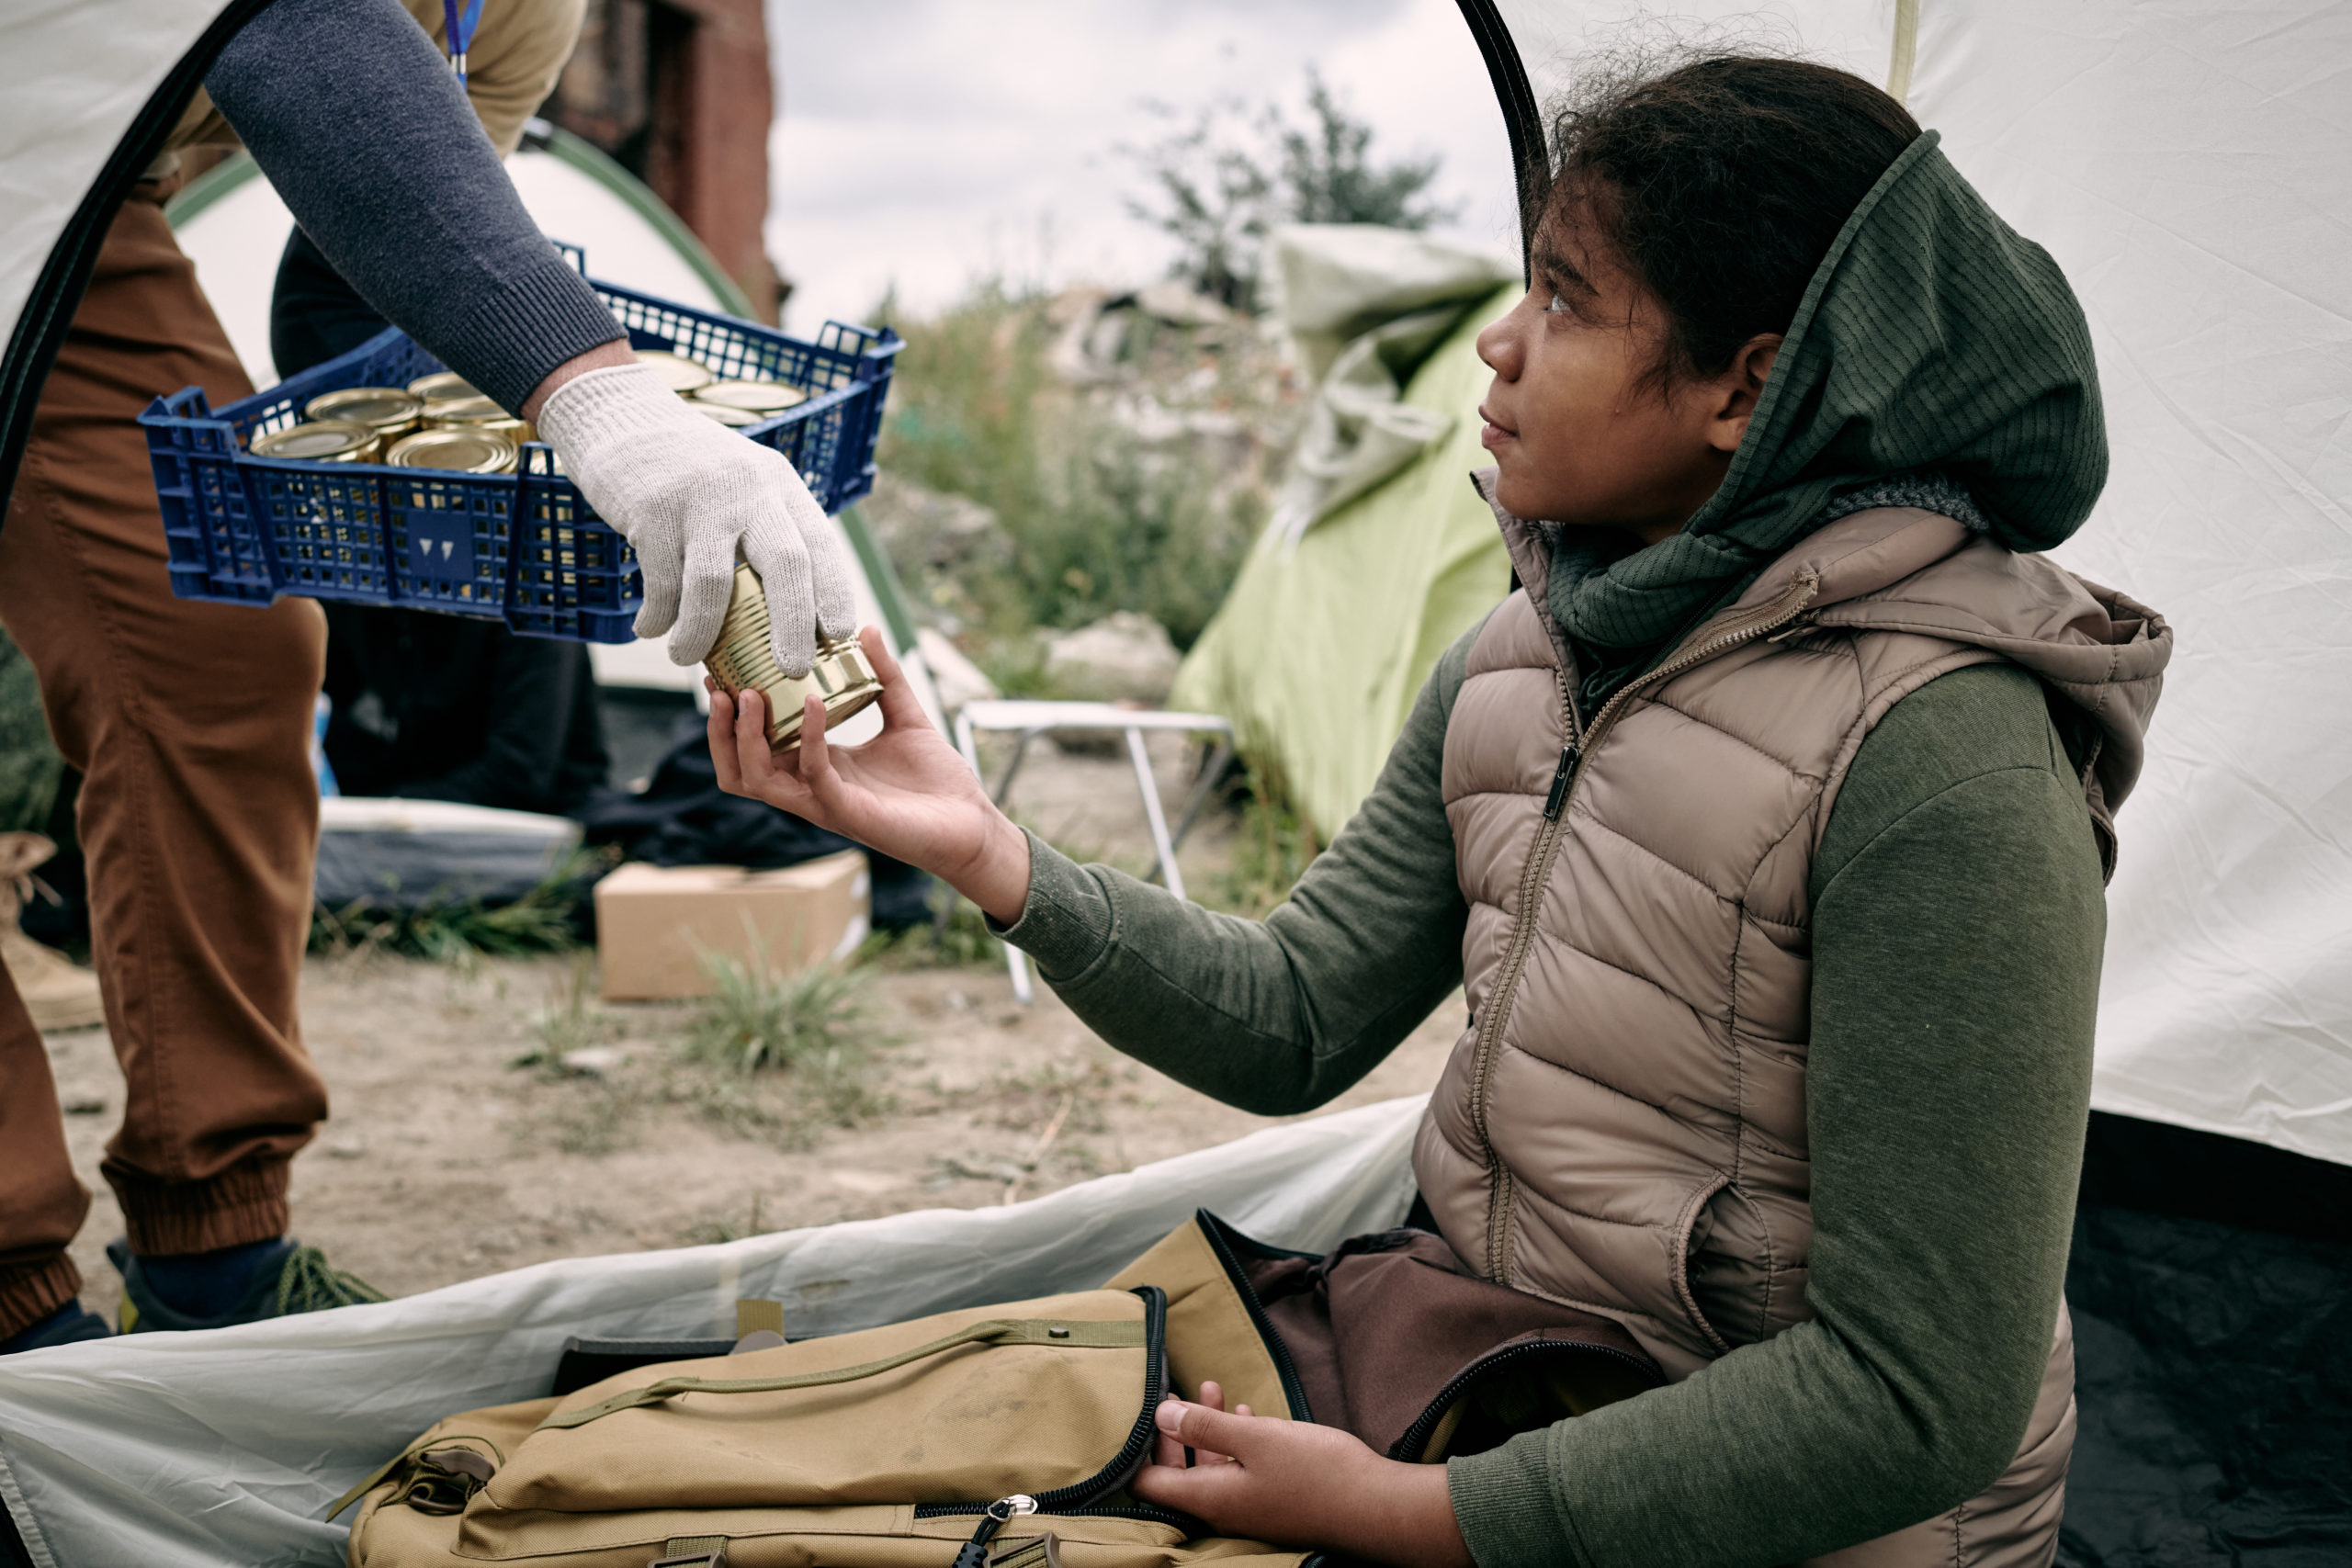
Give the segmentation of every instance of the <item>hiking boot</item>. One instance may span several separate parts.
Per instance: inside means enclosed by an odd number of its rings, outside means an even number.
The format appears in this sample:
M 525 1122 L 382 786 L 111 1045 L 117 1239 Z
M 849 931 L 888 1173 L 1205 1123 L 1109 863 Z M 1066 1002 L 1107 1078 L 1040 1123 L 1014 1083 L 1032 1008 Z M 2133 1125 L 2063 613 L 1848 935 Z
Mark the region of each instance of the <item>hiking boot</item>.
M 0 965 L 4 964 L 37 1028 L 47 1033 L 103 1024 L 104 1012 L 96 975 L 26 935 L 18 922 L 22 908 L 39 885 L 31 873 L 56 853 L 54 841 L 36 832 L 0 833 Z
M 107 1245 L 107 1257 L 121 1274 L 125 1284 L 118 1319 L 121 1333 L 210 1329 L 389 1299 L 353 1275 L 328 1265 L 321 1249 L 287 1239 L 263 1247 L 254 1259 L 249 1279 L 225 1309 L 209 1315 L 197 1315 L 169 1304 L 157 1292 L 143 1260 L 130 1252 L 126 1240 L 119 1237 Z
M 112 1332 L 100 1315 L 90 1312 L 77 1300 L 70 1302 L 48 1317 L 0 1341 L 0 1356 L 59 1345 L 112 1337 Z

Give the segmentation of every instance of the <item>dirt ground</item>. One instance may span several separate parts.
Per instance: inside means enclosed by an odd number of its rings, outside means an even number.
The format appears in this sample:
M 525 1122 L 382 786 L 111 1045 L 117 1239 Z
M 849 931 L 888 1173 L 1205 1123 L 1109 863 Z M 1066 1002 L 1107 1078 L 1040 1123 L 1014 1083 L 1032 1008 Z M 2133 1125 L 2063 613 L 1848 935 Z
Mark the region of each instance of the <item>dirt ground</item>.
M 555 1258 L 677 1247 L 921 1208 L 994 1205 L 1237 1137 L 1271 1122 L 1202 1096 L 1108 1048 L 1041 984 L 1034 1006 L 1017 1005 L 1003 964 L 863 972 L 861 1039 L 874 1043 L 869 1105 L 849 1126 L 817 1110 L 780 1075 L 745 1076 L 679 1056 L 695 1011 L 691 1004 L 604 1005 L 595 999 L 592 954 L 448 964 L 379 955 L 310 961 L 301 991 L 304 1033 L 333 1097 L 334 1117 L 293 1168 L 293 1233 L 386 1292 L 403 1295 Z M 1058 845 L 1141 869 L 1150 858 L 1134 780 L 1124 761 L 1046 752 L 1031 758 L 1013 796 L 1017 814 Z M 104 1032 L 85 1031 L 50 1039 L 74 1163 L 95 1202 L 75 1249 L 88 1305 L 111 1316 L 119 1283 L 101 1251 L 121 1223 L 97 1168 L 124 1093 Z M 1331 1109 L 1419 1092 L 1433 1084 L 1459 1023 L 1449 1004 Z M 1231 821 L 1212 816 L 1186 846 L 1181 865 L 1195 888 L 1212 884 L 1234 848 Z M 1182 763 L 1173 739 L 1154 750 L 1171 811 L 1182 802 Z M 555 1050 L 587 1051 L 568 1069 L 548 1059 Z

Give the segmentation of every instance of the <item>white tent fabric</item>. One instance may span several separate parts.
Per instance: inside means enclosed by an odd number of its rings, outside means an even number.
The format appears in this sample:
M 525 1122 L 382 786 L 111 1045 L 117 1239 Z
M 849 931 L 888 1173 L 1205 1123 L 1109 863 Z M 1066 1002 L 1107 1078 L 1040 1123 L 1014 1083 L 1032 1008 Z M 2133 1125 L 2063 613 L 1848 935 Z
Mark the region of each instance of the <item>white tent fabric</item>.
M 2083 299 L 2096 340 L 2112 445 L 2112 478 L 2096 515 L 2059 558 L 2163 610 L 2179 637 L 2141 787 L 2121 812 L 2094 1096 L 2099 1109 L 2254 1139 L 2335 1162 L 2352 1162 L 2352 10 L 2328 0 L 2256 0 L 2224 7 L 2166 0 L 1677 0 L 1664 14 L 1721 23 L 1737 37 L 1773 28 L 1811 56 L 1908 88 L 1907 105 L 2000 214 L 2055 255 Z M 1551 97 L 1578 48 L 1620 37 L 1633 6 L 1503 0 L 1539 103 Z
M 1296 1122 L 1001 1209 L 927 1212 L 758 1236 L 722 1246 L 549 1263 L 392 1302 L 201 1334 L 146 1334 L 0 1359 L 0 1492 L 38 1568 L 139 1562 L 186 1568 L 324 1568 L 343 1562 L 347 1524 L 321 1518 L 337 1495 L 439 1417 L 546 1393 L 566 1337 L 697 1337 L 730 1334 L 738 1298 L 780 1299 L 794 1338 L 1099 1284 L 1203 1206 L 1265 1242 L 1313 1250 L 1400 1222 L 1410 1198 L 1409 1143 L 1424 1102 L 1414 1097 Z
M 0 228 L 0 341 L 12 337 L 31 288 L 63 230 L 143 105 L 223 6 L 181 0 L 81 0 L 74 4 L 14 5 L 0 9 L 0 211 L 8 215 Z

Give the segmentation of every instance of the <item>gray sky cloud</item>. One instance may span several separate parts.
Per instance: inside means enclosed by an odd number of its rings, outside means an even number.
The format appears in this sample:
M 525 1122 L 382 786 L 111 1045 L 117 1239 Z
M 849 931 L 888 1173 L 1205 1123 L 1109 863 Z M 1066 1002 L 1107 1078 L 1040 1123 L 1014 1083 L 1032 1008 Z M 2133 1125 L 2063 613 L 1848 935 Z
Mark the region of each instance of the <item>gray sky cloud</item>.
M 770 250 L 799 287 L 787 316 L 796 329 L 865 312 L 893 283 L 910 308 L 935 309 L 992 272 L 1023 282 L 1141 282 L 1165 270 L 1167 244 L 1123 207 L 1142 176 L 1119 147 L 1150 142 L 1169 128 L 1145 107 L 1153 100 L 1185 110 L 1224 96 L 1299 107 L 1310 64 L 1375 129 L 1375 154 L 1441 153 L 1438 196 L 1463 204 L 1462 235 L 1504 248 L 1514 227 L 1507 142 L 1482 63 L 1453 0 L 769 0 L 780 112 L 771 145 Z

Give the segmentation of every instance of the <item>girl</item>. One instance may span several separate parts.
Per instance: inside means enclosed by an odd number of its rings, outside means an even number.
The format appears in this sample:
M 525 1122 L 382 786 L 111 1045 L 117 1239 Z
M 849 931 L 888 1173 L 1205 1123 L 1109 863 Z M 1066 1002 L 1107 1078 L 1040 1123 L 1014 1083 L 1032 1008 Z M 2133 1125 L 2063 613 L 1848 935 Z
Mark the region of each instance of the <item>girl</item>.
M 880 738 L 835 754 L 812 707 L 798 758 L 770 759 L 758 700 L 714 698 L 710 735 L 722 782 L 935 872 L 977 903 L 1104 1040 L 1216 1096 L 1267 1114 L 1304 1111 L 1340 1092 L 1460 985 L 1470 1016 L 1419 1130 L 1414 1169 L 1437 1227 L 1470 1272 L 1619 1321 L 1668 1371 L 1668 1385 L 1439 1467 L 1393 1463 L 1339 1431 L 1170 1401 L 1162 1456 L 1133 1490 L 1237 1534 L 1402 1563 L 1596 1564 L 2049 1562 L 2074 1423 L 2062 1285 L 2086 1104 L 2113 807 L 2132 784 L 2171 635 L 2154 615 L 2038 556 L 2083 523 L 2105 479 L 2104 432 L 2085 320 L 2054 263 L 1996 218 L 1897 102 L 1845 73 L 1788 61 L 1716 56 L 1600 89 L 1559 119 L 1522 301 L 1479 339 L 1495 380 L 1481 412 L 1496 468 L 1482 472 L 1520 586 L 1442 658 L 1362 811 L 1263 924 L 1208 913 L 1101 866 L 1076 866 L 998 814 L 867 637 L 888 687 Z

